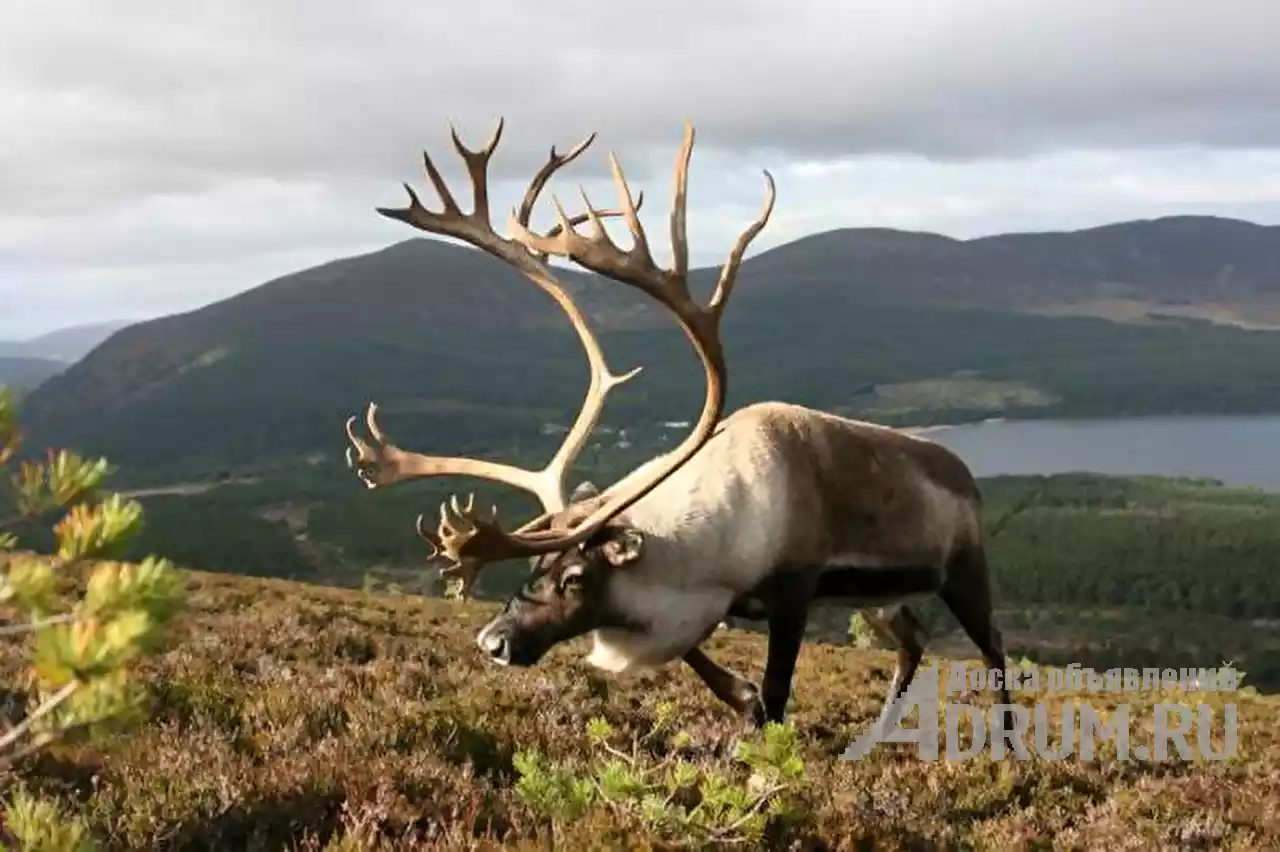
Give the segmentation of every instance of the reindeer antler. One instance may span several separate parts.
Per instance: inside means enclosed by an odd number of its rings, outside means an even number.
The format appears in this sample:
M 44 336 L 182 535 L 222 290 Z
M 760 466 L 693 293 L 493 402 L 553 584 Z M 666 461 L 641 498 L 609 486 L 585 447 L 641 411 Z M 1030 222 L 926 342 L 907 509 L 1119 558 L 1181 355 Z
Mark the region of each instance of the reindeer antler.
M 423 161 L 445 209 L 439 214 L 425 210 L 411 189 L 408 209 L 378 211 L 424 230 L 458 237 L 514 265 L 559 303 L 578 332 L 591 366 L 591 381 L 583 408 L 560 449 L 542 471 L 530 471 L 493 462 L 405 453 L 386 442 L 375 424 L 372 404 L 367 419 L 376 447 L 357 439 L 348 420 L 348 435 L 360 458 L 348 461 L 371 487 L 421 476 L 464 474 L 504 482 L 536 493 L 546 513 L 513 532 L 502 531 L 495 514 L 477 515 L 472 499 L 463 507 L 454 498 L 442 507 L 438 531 L 431 533 L 420 516 L 417 529 L 435 553 L 453 561 L 448 573 L 461 573 L 467 586 L 482 564 L 503 559 L 554 552 L 585 541 L 686 463 L 711 436 L 724 406 L 727 372 L 718 328 L 748 244 L 766 224 L 777 196 L 773 177 L 765 170 L 768 194 L 759 217 L 739 237 L 723 267 L 713 295 L 705 306 L 697 304 L 689 293 L 686 223 L 687 177 L 695 131 L 687 122 L 675 170 L 675 195 L 671 219 L 673 266 L 668 270 L 655 265 L 637 214 L 643 197 L 633 198 L 616 157 L 610 154 L 610 165 L 622 204 L 619 211 L 596 211 L 583 193 L 586 212 L 570 218 L 555 198 L 558 225 L 543 236 L 527 228 L 535 199 L 552 174 L 587 149 L 594 133 L 564 156 L 552 149 L 548 163 L 536 174 L 522 202 L 510 216 L 511 240 L 497 236 L 489 225 L 486 168 L 503 126 L 501 120 L 490 142 L 480 152 L 469 151 L 453 133 L 455 146 L 465 161 L 474 186 L 475 213 L 462 214 L 427 154 Z M 554 520 L 565 511 L 564 478 L 598 421 L 607 392 L 637 374 L 639 368 L 619 377 L 611 373 L 585 319 L 544 263 L 550 254 L 566 257 L 597 273 L 640 290 L 669 308 L 695 348 L 706 374 L 706 398 L 698 422 L 683 442 L 651 469 L 620 484 L 616 492 L 592 499 L 595 508 L 565 532 Z M 614 216 L 625 217 L 635 244 L 623 252 L 610 240 L 601 220 Z M 592 235 L 578 234 L 576 226 L 590 222 Z
M 641 290 L 670 309 L 693 345 L 703 365 L 707 383 L 706 399 L 698 422 L 683 442 L 645 475 L 631 479 L 567 532 L 526 527 L 509 534 L 495 523 L 469 516 L 466 532 L 457 534 L 449 544 L 451 558 L 488 561 L 553 552 L 584 542 L 608 522 L 644 496 L 688 461 L 710 437 L 723 409 L 728 375 L 719 334 L 719 322 L 732 291 L 747 245 L 767 223 L 777 194 L 771 173 L 764 171 L 769 191 L 759 217 L 740 236 L 723 267 L 713 295 L 705 307 L 696 303 L 688 290 L 686 218 L 687 174 L 694 142 L 694 129 L 688 122 L 675 169 L 675 196 L 671 218 L 673 269 L 662 269 L 654 263 L 631 193 L 615 155 L 609 157 L 622 208 L 635 244 L 625 252 L 612 243 L 603 225 L 604 212 L 595 210 L 583 192 L 587 218 L 594 228 L 590 237 L 578 233 L 557 198 L 553 198 L 560 225 L 559 234 L 538 236 L 529 231 L 516 212 L 510 217 L 514 237 L 533 251 L 567 257 L 586 268 Z
M 347 464 L 370 489 L 419 478 L 448 475 L 467 475 L 511 485 L 536 495 L 547 514 L 562 510 L 568 503 L 566 477 L 598 422 L 610 391 L 640 373 L 640 366 L 620 375 L 612 372 L 584 315 L 546 265 L 546 257 L 517 241 L 499 236 L 490 223 L 487 172 L 489 161 L 501 138 L 505 122 L 500 119 L 488 142 L 477 152 L 466 147 L 450 124 L 451 139 L 467 170 L 472 184 L 474 210 L 464 214 L 428 153 L 422 154 L 425 169 L 440 198 L 443 210 L 438 213 L 427 210 L 411 187 L 404 185 L 411 203 L 403 209 L 377 208 L 379 213 L 428 232 L 454 237 L 494 255 L 521 271 L 561 306 L 581 340 L 590 368 L 589 384 L 581 409 L 558 451 L 542 470 L 532 470 L 479 459 L 430 455 L 401 449 L 389 441 L 377 421 L 378 405 L 369 402 L 364 417 L 370 441 L 356 435 L 354 415 L 346 420 Z M 554 173 L 581 155 L 596 137 L 594 133 L 562 155 L 552 146 L 548 159 L 531 180 L 516 217 L 521 226 L 528 226 L 536 199 Z M 432 558 L 453 553 L 455 537 L 447 534 L 442 520 L 441 535 L 423 536 L 435 548 Z M 455 566 L 445 569 L 446 574 L 464 573 L 464 585 L 469 587 L 479 562 L 455 557 Z M 565 225 L 560 222 L 547 233 L 553 238 Z M 461 510 L 453 503 L 460 521 L 471 512 Z M 575 218 L 578 225 L 587 220 L 586 215 Z M 425 528 L 421 516 L 418 522 L 420 534 Z M 607 210 L 605 216 L 622 215 Z

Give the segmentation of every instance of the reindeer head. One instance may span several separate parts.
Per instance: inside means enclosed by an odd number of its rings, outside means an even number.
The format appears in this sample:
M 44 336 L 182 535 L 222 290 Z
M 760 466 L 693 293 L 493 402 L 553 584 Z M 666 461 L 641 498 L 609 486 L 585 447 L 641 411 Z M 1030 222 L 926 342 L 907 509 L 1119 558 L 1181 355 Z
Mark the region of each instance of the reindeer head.
M 634 200 L 616 158 L 610 155 L 612 173 L 622 204 L 618 211 L 596 211 L 582 193 L 586 212 L 570 218 L 553 197 L 558 224 L 543 235 L 528 230 L 536 197 L 555 172 L 582 153 L 594 139 L 594 133 L 564 156 L 552 148 L 548 162 L 534 176 L 519 208 L 510 215 L 511 237 L 499 237 L 490 224 L 486 168 L 504 128 L 501 119 L 490 141 L 479 152 L 466 148 L 451 127 L 452 140 L 468 171 L 473 188 L 474 212 L 463 213 L 429 156 L 424 153 L 425 168 L 445 208 L 439 213 L 428 211 L 408 185 L 409 207 L 377 211 L 421 230 L 460 239 L 509 263 L 555 300 L 566 313 L 586 352 L 591 377 L 583 405 L 563 444 L 542 470 L 529 470 L 487 460 L 436 456 L 404 451 L 388 441 L 376 422 L 376 404 L 369 404 L 365 418 L 371 442 L 355 434 L 355 416 L 347 419 L 347 462 L 369 489 L 429 476 L 467 475 L 512 485 L 537 495 L 545 512 L 512 532 L 501 529 L 496 510 L 478 513 L 471 498 L 463 507 L 455 497 L 440 506 L 438 527 L 433 532 L 419 515 L 417 532 L 432 547 L 431 559 L 448 560 L 441 573 L 461 578 L 464 596 L 485 564 L 507 559 L 529 557 L 533 570 L 524 587 L 477 637 L 481 646 L 500 662 L 532 664 L 554 644 L 603 626 L 643 629 L 642 625 L 627 625 L 615 611 L 614 577 L 643 556 L 643 535 L 619 520 L 624 512 L 688 461 L 712 435 L 724 406 L 727 375 L 718 327 L 746 248 L 768 221 L 775 198 L 774 180 L 766 170 L 768 194 L 760 216 L 737 240 L 706 306 L 694 302 L 687 284 L 688 253 L 685 224 L 686 185 L 695 132 L 687 123 L 675 171 L 675 195 L 671 219 L 673 267 L 665 270 L 654 263 L 637 214 L 643 196 Z M 702 414 L 681 445 L 600 493 L 587 493 L 572 504 L 566 497 L 565 478 L 599 420 L 608 392 L 639 373 L 639 367 L 619 376 L 611 372 L 587 320 L 546 264 L 549 255 L 563 256 L 604 277 L 635 287 L 670 310 L 694 347 L 705 371 L 707 390 Z M 617 248 L 604 229 L 603 217 L 625 217 L 634 243 L 628 251 Z M 591 236 L 580 235 L 574 228 L 590 221 Z
M 476 642 L 497 663 L 524 666 L 534 665 L 553 646 L 601 628 L 644 630 L 644 625 L 632 623 L 621 606 L 614 585 L 616 574 L 641 557 L 643 534 L 629 526 L 608 524 L 593 537 L 565 551 L 531 558 L 531 573 L 521 590 L 509 599 L 502 611 L 479 632 Z

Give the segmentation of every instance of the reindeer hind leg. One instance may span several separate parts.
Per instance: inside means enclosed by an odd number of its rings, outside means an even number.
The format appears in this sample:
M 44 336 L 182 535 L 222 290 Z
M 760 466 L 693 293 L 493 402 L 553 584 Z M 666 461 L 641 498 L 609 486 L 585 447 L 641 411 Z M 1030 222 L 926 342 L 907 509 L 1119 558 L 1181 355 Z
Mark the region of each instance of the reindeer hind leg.
M 981 653 L 989 669 L 1008 670 L 1001 632 L 994 622 L 994 616 L 989 568 L 984 549 L 980 545 L 962 550 L 954 557 L 947 573 L 947 578 L 938 594 Z M 1013 704 L 1007 685 L 1007 677 L 1002 677 L 999 690 L 1001 703 L 1005 705 Z M 1005 709 L 1004 718 L 1005 732 L 1012 732 L 1014 724 L 1013 711 Z
M 922 619 L 910 604 L 900 604 L 893 607 L 886 618 L 885 610 L 863 609 L 859 611 L 867 623 L 883 640 L 897 648 L 897 664 L 881 714 L 876 724 L 883 729 L 891 728 L 896 722 L 900 711 L 895 704 L 912 682 L 923 656 L 928 634 Z

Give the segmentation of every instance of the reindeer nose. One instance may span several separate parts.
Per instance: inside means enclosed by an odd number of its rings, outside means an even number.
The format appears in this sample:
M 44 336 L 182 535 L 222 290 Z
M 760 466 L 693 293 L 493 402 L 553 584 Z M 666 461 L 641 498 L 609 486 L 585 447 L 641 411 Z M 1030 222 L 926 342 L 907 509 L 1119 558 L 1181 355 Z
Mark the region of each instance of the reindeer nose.
M 490 658 L 496 662 L 505 665 L 510 662 L 511 646 L 504 631 L 496 630 L 486 630 L 478 638 L 478 643 L 482 650 L 489 654 Z
M 510 662 L 510 644 L 504 636 L 493 637 L 487 644 L 489 653 L 492 659 L 503 664 Z

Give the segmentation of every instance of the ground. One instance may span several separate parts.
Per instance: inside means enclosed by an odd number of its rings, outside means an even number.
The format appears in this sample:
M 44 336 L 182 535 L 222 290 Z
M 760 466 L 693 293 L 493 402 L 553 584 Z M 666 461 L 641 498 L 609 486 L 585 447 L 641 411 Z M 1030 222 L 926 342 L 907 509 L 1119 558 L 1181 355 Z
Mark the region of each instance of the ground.
M 602 765 L 602 749 L 591 742 L 589 720 L 604 717 L 617 732 L 612 742 L 626 744 L 665 711 L 688 742 L 664 734 L 639 747 L 639 763 L 654 766 L 675 751 L 700 771 L 726 779 L 736 788 L 755 783 L 729 753 L 741 733 L 737 722 L 681 664 L 636 677 L 613 678 L 586 668 L 576 644 L 557 651 L 535 670 L 506 670 L 484 663 L 472 637 L 494 606 L 205 574 L 191 574 L 191 607 L 179 645 L 143 670 L 153 680 L 151 719 L 138 730 L 98 747 L 72 746 L 23 763 L 0 787 L 20 782 L 84 819 L 104 847 L 121 849 L 446 848 L 672 848 L 636 811 L 597 802 L 561 819 L 519 777 L 530 752 L 576 764 L 582 779 Z M 860 849 L 1017 849 L 1280 848 L 1280 699 L 1253 695 L 1199 696 L 1220 710 L 1223 699 L 1238 703 L 1237 755 L 1221 761 L 1121 762 L 1106 748 L 1093 760 L 928 762 L 904 744 L 884 745 L 859 762 L 837 759 L 876 715 L 893 666 L 890 653 L 813 643 L 802 651 L 790 713 L 804 766 L 797 781 L 777 797 L 786 807 L 747 848 Z M 720 630 L 705 646 L 712 657 L 755 679 L 763 667 L 764 642 L 758 634 Z M 1136 715 L 1159 695 L 1075 695 L 1101 710 L 1127 700 Z M 15 683 L 22 660 L 20 645 L 0 645 L 0 679 Z M 1064 694 L 1041 695 L 1056 718 Z M 1197 696 L 1182 693 L 1162 699 L 1190 703 Z M 985 695 L 958 699 L 987 704 Z

